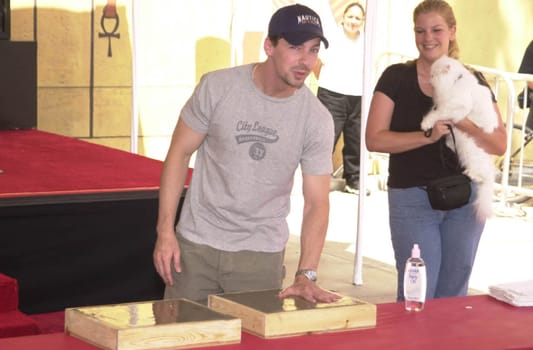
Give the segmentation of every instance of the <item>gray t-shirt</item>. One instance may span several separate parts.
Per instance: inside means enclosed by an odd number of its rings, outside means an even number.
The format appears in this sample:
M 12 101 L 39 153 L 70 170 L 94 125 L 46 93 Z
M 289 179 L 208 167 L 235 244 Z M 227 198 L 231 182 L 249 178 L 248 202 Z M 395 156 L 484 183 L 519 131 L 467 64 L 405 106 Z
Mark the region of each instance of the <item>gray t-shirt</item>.
M 270 252 L 278 252 L 284 249 L 289 233 L 286 219 L 290 209 L 290 197 L 295 171 L 300 163 L 303 174 L 326 175 L 332 172 L 333 126 L 331 115 L 307 87 L 303 87 L 287 98 L 273 98 L 262 93 L 252 81 L 252 64 L 212 72 L 204 75 L 194 92 L 181 111 L 181 118 L 194 130 L 206 134 L 206 138 L 198 150 L 193 175 L 182 210 L 177 230 L 188 240 L 226 251 L 248 250 Z

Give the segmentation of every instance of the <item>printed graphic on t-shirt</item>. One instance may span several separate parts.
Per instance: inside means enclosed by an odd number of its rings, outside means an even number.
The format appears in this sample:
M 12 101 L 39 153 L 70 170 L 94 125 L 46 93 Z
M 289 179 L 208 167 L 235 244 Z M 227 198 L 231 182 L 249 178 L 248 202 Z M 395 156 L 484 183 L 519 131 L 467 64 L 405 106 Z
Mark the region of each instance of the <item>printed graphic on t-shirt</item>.
M 237 134 L 235 137 L 238 144 L 245 144 L 252 143 L 249 147 L 249 156 L 256 161 L 265 158 L 267 150 L 265 144 L 278 142 L 279 136 L 277 131 L 262 124 L 258 121 L 245 121 L 241 120 L 237 122 L 236 129 Z

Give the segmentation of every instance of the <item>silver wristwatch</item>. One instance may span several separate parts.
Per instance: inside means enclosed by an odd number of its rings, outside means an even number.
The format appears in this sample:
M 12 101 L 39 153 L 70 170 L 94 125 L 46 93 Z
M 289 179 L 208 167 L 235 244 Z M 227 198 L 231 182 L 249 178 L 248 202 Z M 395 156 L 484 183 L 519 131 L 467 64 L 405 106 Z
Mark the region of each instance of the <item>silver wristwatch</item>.
M 296 272 L 295 276 L 302 275 L 303 275 L 310 280 L 313 281 L 313 282 L 317 280 L 317 273 L 315 270 L 309 269 L 301 269 Z

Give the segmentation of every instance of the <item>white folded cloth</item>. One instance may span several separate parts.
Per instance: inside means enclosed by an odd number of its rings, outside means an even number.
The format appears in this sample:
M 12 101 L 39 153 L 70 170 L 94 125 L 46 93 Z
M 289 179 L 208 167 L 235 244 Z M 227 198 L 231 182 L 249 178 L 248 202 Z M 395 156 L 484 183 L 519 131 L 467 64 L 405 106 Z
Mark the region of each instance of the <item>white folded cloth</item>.
M 489 294 L 493 297 L 497 299 L 508 303 L 515 306 L 533 306 L 533 280 L 528 280 L 524 281 L 520 281 L 516 282 L 505 283 L 489 286 Z

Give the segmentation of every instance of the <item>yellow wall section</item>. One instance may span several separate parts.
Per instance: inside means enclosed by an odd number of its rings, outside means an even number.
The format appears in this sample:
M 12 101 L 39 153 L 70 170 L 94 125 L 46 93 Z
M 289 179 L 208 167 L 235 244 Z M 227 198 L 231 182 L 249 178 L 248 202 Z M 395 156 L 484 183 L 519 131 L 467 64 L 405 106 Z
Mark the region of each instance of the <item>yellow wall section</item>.
M 37 41 L 38 53 L 38 128 L 130 151 L 133 71 L 132 60 L 136 49 L 139 113 L 139 153 L 163 160 L 180 110 L 203 73 L 211 70 L 265 59 L 262 48 L 265 33 L 271 13 L 279 4 L 293 2 L 278 0 L 33 0 L 11 0 L 11 41 Z M 468 63 L 514 72 L 518 69 L 524 49 L 533 37 L 533 0 L 450 0 L 458 19 L 458 38 L 463 60 Z M 378 50 L 413 52 L 412 10 L 419 0 L 380 0 Z M 118 37 L 110 38 L 112 57 L 108 56 L 108 38 L 98 36 L 103 32 L 101 21 L 104 8 L 115 3 L 119 20 Z M 303 0 L 299 2 L 314 7 L 323 1 L 338 4 L 341 0 Z M 106 17 L 105 24 L 108 31 L 112 30 L 114 21 Z M 317 82 L 309 79 L 312 88 Z M 133 15 L 133 1 L 136 7 Z

